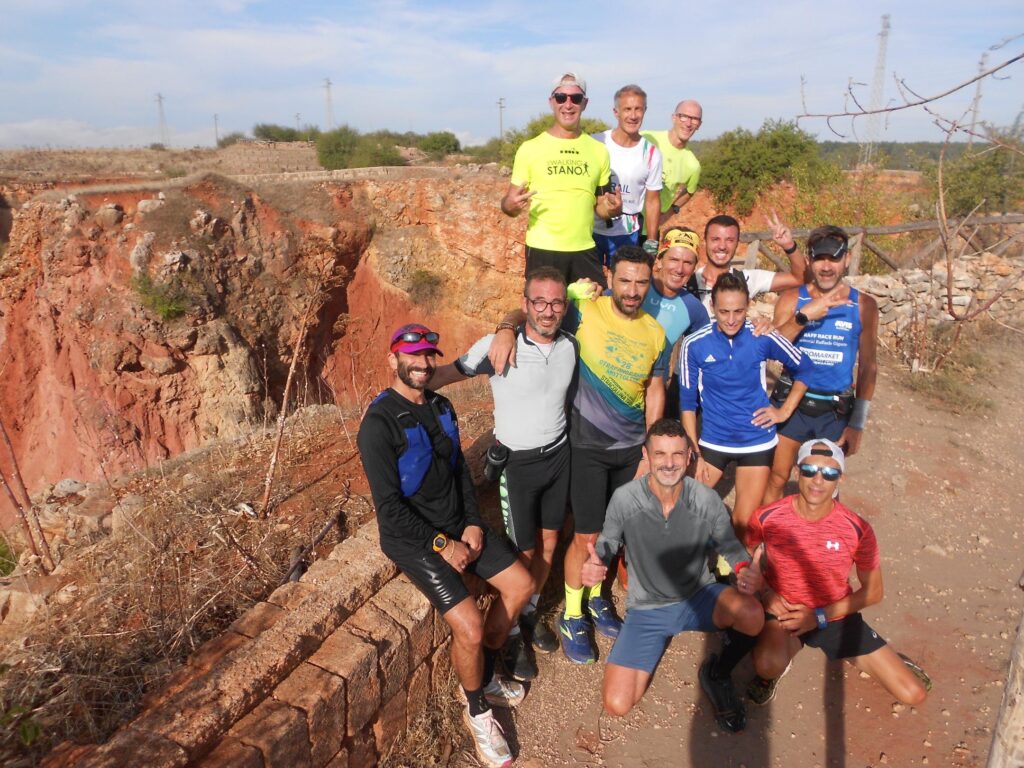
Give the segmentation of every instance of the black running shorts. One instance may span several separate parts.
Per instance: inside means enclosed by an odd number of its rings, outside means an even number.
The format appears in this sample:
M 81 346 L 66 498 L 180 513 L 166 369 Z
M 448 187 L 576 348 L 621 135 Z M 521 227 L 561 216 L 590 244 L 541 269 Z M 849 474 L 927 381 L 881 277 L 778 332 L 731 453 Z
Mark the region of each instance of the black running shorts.
M 506 532 L 518 551 L 527 552 L 535 548 L 538 528 L 560 531 L 564 523 L 569 493 L 570 469 L 570 451 L 568 439 L 563 437 L 561 443 L 547 451 L 540 449 L 510 452 L 508 461 L 500 479 L 499 488 L 502 516 Z
M 704 446 L 700 446 L 701 456 L 709 464 L 723 471 L 731 462 L 735 462 L 737 467 L 772 467 L 775 448 L 749 453 L 738 453 L 721 451 Z
M 568 284 L 585 277 L 600 284 L 603 289 L 607 287 L 602 265 L 602 257 L 596 247 L 580 251 L 569 252 L 549 250 L 526 246 L 526 274 L 541 266 L 551 266 L 561 271 Z
M 584 534 L 600 533 L 604 523 L 607 505 L 613 493 L 617 488 L 634 479 L 636 471 L 642 457 L 642 445 L 617 449 L 572 448 L 571 471 L 571 500 L 574 519 L 575 533 Z
M 440 554 L 430 551 L 396 551 L 393 546 L 386 553 L 430 601 L 433 606 L 443 614 L 470 596 L 461 574 L 449 565 Z M 474 574 L 483 580 L 489 580 L 504 571 L 517 560 L 517 556 L 505 538 L 494 534 L 485 524 L 483 549 L 478 558 L 467 566 L 466 572 Z
M 886 641 L 863 620 L 862 615 L 858 612 L 837 620 L 830 621 L 826 629 L 814 629 L 798 637 L 803 645 L 820 649 L 832 660 L 852 658 L 869 654 L 886 645 Z M 778 620 L 775 616 L 766 612 L 766 620 Z

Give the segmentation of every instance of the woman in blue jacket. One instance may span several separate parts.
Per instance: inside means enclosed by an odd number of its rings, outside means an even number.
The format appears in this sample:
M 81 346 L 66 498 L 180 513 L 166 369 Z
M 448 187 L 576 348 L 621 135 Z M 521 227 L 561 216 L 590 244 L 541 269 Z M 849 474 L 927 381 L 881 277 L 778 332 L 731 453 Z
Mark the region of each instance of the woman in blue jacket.
M 775 425 L 789 418 L 806 392 L 805 378 L 814 366 L 791 342 L 775 331 L 755 336 L 747 317 L 749 292 L 743 275 L 727 273 L 717 280 L 712 293 L 713 323 L 685 338 L 680 355 L 680 405 L 683 426 L 697 456 L 696 479 L 713 488 L 730 462 L 736 462 L 736 493 L 732 514 L 733 526 L 743 542 L 749 517 L 762 500 L 770 473 L 777 439 Z M 778 408 L 771 405 L 765 389 L 765 364 L 768 359 L 778 360 L 794 373 L 794 384 L 786 400 Z M 697 413 L 698 403 L 702 413 L 699 435 Z

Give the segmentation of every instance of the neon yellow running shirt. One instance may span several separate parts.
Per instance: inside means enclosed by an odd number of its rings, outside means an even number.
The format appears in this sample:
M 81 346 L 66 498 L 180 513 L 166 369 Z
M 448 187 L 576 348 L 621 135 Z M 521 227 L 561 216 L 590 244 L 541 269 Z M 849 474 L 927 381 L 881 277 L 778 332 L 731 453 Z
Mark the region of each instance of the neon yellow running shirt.
M 666 213 L 679 192 L 679 185 L 684 185 L 688 193 L 693 194 L 698 186 L 701 166 L 693 152 L 686 147 L 679 149 L 673 146 L 668 137 L 668 131 L 645 131 L 641 134 L 658 147 L 662 155 L 662 172 L 663 186 L 661 190 L 661 211 Z
M 516 153 L 510 183 L 517 186 L 525 184 L 534 194 L 530 201 L 526 244 L 531 247 L 554 251 L 573 252 L 594 248 L 592 230 L 597 187 L 608 184 L 610 177 L 610 157 L 604 145 L 585 134 L 575 139 L 559 139 L 546 132 L 523 143 Z

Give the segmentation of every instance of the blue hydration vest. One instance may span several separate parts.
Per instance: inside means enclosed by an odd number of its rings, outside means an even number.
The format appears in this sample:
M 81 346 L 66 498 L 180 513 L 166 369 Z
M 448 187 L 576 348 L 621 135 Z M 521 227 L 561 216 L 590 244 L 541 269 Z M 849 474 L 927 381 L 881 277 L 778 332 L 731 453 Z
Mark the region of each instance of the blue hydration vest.
M 395 398 L 390 396 L 390 390 L 385 390 L 372 401 L 371 406 L 377 404 L 395 419 L 403 433 L 406 443 L 398 458 L 398 469 L 402 494 L 407 498 L 413 496 L 421 487 L 431 464 L 436 454 L 428 430 Z M 449 461 L 452 469 L 456 466 L 460 450 L 460 438 L 457 420 L 450 404 L 443 397 L 433 401 L 427 401 L 437 405 L 435 409 L 442 431 L 452 440 L 452 449 Z

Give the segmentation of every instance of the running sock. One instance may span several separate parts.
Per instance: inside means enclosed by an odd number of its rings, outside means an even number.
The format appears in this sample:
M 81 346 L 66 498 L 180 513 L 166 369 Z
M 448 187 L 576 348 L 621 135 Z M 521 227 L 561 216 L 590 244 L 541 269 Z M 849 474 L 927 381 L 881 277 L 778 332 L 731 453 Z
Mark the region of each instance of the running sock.
M 596 597 L 601 597 L 602 587 L 602 583 L 599 583 L 586 588 L 586 595 L 587 601 Z
M 464 688 L 470 715 L 476 717 L 490 710 L 490 706 L 485 697 L 483 688 L 482 686 L 472 691 Z
M 569 619 L 582 617 L 582 604 L 584 587 L 574 588 L 565 583 L 566 604 L 565 607 L 564 618 Z
M 717 662 L 710 670 L 712 676 L 719 679 L 723 679 L 730 676 L 735 667 L 756 645 L 757 636 L 752 636 L 741 633 L 730 627 L 725 633 L 722 650 L 718 657 Z
M 485 687 L 492 681 L 494 673 L 496 661 L 498 654 L 498 650 L 488 648 L 484 646 L 482 647 L 484 664 L 483 665 L 482 686 Z

